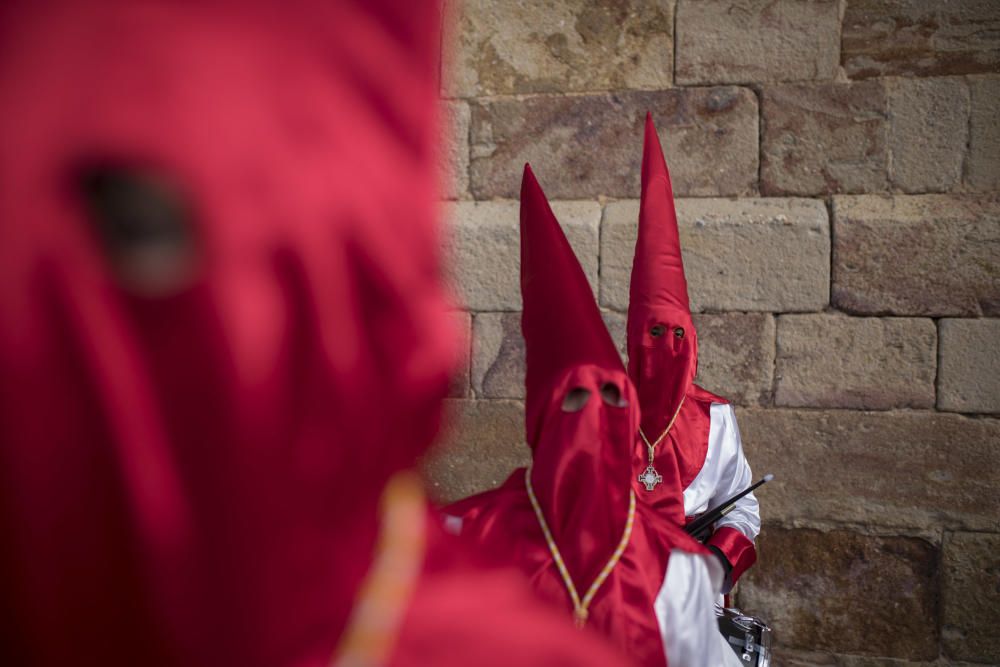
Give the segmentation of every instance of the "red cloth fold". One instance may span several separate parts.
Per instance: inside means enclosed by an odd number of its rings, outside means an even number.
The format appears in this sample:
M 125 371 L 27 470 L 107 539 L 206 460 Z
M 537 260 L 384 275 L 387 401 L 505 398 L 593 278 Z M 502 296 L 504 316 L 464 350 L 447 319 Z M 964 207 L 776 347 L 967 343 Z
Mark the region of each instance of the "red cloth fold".
M 675 524 L 665 519 L 650 507 L 639 504 L 630 543 L 621 559 L 597 594 L 591 606 L 585 632 L 602 635 L 638 665 L 662 667 L 666 662 L 661 633 L 653 606 L 665 579 L 671 551 L 677 549 L 716 558 L 708 550 L 693 540 Z M 500 488 L 470 497 L 445 508 L 446 514 L 462 518 L 462 535 L 471 539 L 482 551 L 500 563 L 512 564 L 526 574 L 537 595 L 571 618 L 573 606 L 535 517 L 524 484 L 525 469 L 518 469 Z M 582 533 L 575 541 L 563 540 L 558 544 L 564 556 L 589 537 Z M 584 595 L 591 579 L 574 576 L 580 595 Z M 607 556 L 614 545 L 603 545 Z M 594 489 L 590 492 L 600 496 L 600 490 Z
M 735 584 L 744 572 L 756 562 L 757 555 L 754 543 L 736 529 L 729 527 L 722 527 L 714 532 L 706 544 L 718 548 L 726 557 L 732 567 L 729 579 Z

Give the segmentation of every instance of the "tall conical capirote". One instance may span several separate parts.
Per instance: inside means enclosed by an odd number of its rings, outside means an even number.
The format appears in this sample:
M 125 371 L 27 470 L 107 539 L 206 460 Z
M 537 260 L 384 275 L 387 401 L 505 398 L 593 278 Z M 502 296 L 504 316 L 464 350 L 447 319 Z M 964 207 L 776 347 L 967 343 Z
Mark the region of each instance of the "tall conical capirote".
M 631 277 L 627 332 L 628 366 L 629 374 L 638 391 L 642 412 L 642 429 L 651 442 L 662 435 L 678 412 L 695 376 L 697 365 L 697 338 L 691 315 L 672 185 L 660 142 L 651 115 L 647 113 L 642 166 L 642 188 L 637 239 Z
M 538 434 L 541 416 L 549 402 L 555 384 L 568 369 L 583 364 L 593 364 L 609 369 L 620 369 L 624 366 L 603 321 L 587 278 L 529 165 L 525 165 L 521 191 L 520 225 L 521 239 L 521 287 L 523 304 L 522 327 L 526 350 L 526 435 L 528 443 L 533 446 Z

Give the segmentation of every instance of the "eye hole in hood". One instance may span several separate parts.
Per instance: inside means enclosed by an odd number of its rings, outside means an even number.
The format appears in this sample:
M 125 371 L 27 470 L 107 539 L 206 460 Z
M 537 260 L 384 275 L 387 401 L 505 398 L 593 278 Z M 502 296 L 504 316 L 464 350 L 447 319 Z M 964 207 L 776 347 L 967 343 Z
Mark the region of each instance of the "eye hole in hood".
M 198 250 L 190 206 L 183 192 L 161 174 L 137 167 L 110 163 L 95 163 L 78 169 L 75 185 L 84 205 L 86 215 L 114 275 L 123 288 L 140 296 L 159 297 L 175 293 L 191 282 L 195 273 Z
M 618 408 L 627 407 L 628 403 L 618 385 L 612 382 L 605 382 L 601 388 L 601 395 L 602 399 L 607 405 Z
M 583 387 L 573 387 L 564 397 L 561 407 L 562 411 L 569 413 L 578 412 L 584 408 L 589 399 L 591 392 Z
M 674 416 L 694 380 L 696 372 L 698 343 L 696 329 L 688 313 L 664 309 L 659 312 L 649 314 L 643 322 L 635 322 L 629 350 L 629 374 L 636 386 L 641 410 L 642 429 L 652 438 L 663 432 Z

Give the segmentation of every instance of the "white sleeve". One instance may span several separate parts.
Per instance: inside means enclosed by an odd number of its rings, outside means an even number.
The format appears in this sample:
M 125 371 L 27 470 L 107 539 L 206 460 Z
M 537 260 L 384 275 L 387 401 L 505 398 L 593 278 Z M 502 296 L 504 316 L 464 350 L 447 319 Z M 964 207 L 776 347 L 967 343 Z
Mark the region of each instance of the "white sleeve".
M 674 550 L 670 556 L 664 582 L 653 605 L 663 641 L 667 664 L 671 667 L 728 667 L 742 664 L 719 631 L 715 608 L 715 598 L 722 584 L 723 571 L 715 558 Z
M 751 470 L 743 451 L 742 442 L 732 406 L 725 404 L 712 404 L 711 409 L 711 418 L 710 439 L 717 438 L 720 456 L 718 481 L 707 507 L 714 507 L 751 485 L 753 481 Z M 737 502 L 733 509 L 716 523 L 716 528 L 727 526 L 737 530 L 753 542 L 760 530 L 760 518 L 758 501 L 752 492 Z

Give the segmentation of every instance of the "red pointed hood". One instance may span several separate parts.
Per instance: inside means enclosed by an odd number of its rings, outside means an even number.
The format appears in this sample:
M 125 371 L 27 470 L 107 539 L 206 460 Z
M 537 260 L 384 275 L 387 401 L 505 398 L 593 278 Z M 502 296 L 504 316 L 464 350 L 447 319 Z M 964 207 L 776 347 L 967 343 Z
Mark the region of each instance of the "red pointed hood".
M 526 344 L 526 400 L 527 404 L 526 435 L 528 443 L 534 447 L 541 426 L 540 419 L 549 403 L 553 388 L 568 370 L 580 365 L 591 364 L 606 370 L 622 370 L 620 357 L 602 319 L 586 276 L 549 205 L 547 200 L 530 167 L 526 164 L 521 191 L 521 287 L 523 304 L 522 329 Z
M 372 558 L 378 499 L 390 474 L 413 464 L 434 436 L 455 350 L 438 260 L 435 173 L 438 11 L 429 3 L 332 3 L 313 0 L 166 2 L 35 0 L 0 3 L 0 446 L 0 582 L 5 656 L 9 664 L 64 664 L 83 656 L 94 664 L 318 664 L 329 661 Z M 140 224 L 110 245 L 91 205 L 89 183 L 124 173 L 139 183 L 168 183 L 184 206 L 183 226 L 195 257 L 188 283 L 155 295 L 136 290 L 113 253 L 126 248 L 129 260 L 165 243 Z
M 642 168 L 642 189 L 637 240 L 631 278 L 627 331 L 628 372 L 638 391 L 642 412 L 642 429 L 652 443 L 667 430 L 692 384 L 697 369 L 697 338 L 691 317 L 672 188 L 667 167 L 651 116 L 647 113 Z
M 584 273 L 530 168 L 526 166 L 521 191 L 521 277 L 523 304 L 522 329 L 526 345 L 526 438 L 533 451 L 532 484 L 551 530 L 575 582 L 585 587 L 594 579 L 620 540 L 627 516 L 634 438 L 638 423 L 638 401 L 613 342 L 605 326 Z

